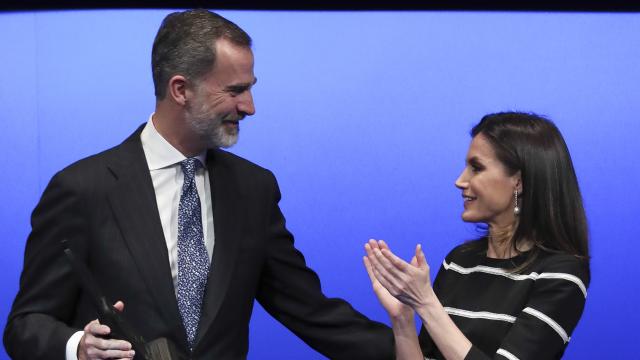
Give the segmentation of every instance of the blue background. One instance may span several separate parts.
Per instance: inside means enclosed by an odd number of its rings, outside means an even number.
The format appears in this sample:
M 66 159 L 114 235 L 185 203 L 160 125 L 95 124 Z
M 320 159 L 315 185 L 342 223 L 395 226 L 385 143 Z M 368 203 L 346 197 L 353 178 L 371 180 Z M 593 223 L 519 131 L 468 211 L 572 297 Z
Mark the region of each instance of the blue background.
M 223 11 L 219 12 L 241 26 L 253 37 L 258 83 L 253 91 L 258 114 L 242 123 L 241 141 L 232 151 L 274 171 L 283 191 L 282 207 L 299 248 L 322 279 L 324 291 L 330 296 L 343 297 L 371 318 L 387 322 L 386 314 L 375 298 L 362 265 L 363 243 L 370 237 L 386 239 L 400 255 L 408 258 L 417 242 L 422 243 L 434 272 L 452 246 L 476 236 L 475 226 L 461 222 L 462 198 L 453 183 L 463 166 L 471 126 L 487 113 L 506 110 L 534 111 L 551 117 L 561 129 L 571 150 L 582 189 L 590 225 L 593 276 L 585 311 L 565 355 L 569 359 L 598 358 L 634 358 L 637 354 L 639 272 L 635 259 L 638 209 L 640 81 L 640 14 L 596 13 L 438 12 L 309 12 Z M 0 325 L 2 329 L 17 289 L 30 213 L 52 174 L 74 161 L 119 143 L 151 114 L 154 104 L 150 65 L 151 43 L 166 10 L 92 11 L 0 13 L 0 128 L 0 169 L 6 173 L 0 179 L 0 235 L 3 258 L 0 264 Z M 257 306 L 251 324 L 249 359 L 322 359 Z

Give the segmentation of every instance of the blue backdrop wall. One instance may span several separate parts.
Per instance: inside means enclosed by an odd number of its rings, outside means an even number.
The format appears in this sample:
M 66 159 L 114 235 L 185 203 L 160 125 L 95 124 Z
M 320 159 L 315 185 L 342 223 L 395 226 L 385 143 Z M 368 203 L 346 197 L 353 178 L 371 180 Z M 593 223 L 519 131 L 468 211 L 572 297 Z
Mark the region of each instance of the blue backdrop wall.
M 485 113 L 507 110 L 534 111 L 551 117 L 563 132 L 573 156 L 585 200 L 591 234 L 593 276 L 585 311 L 566 354 L 567 359 L 636 357 L 640 269 L 635 264 L 638 205 L 636 182 L 640 176 L 638 134 L 640 130 L 640 14 L 592 13 L 406 12 L 292 12 L 222 11 L 224 15 L 246 29 L 253 37 L 258 81 L 254 94 L 258 114 L 242 123 L 241 141 L 232 151 L 276 172 L 283 194 L 282 207 L 298 246 L 321 277 L 326 294 L 345 298 L 369 317 L 388 322 L 372 291 L 361 261 L 364 243 L 369 237 L 384 238 L 405 258 L 420 241 L 434 270 L 453 246 L 476 235 L 474 227 L 459 220 L 463 202 L 453 182 L 462 169 L 471 127 Z M 0 13 L 0 66 L 3 75 L 0 84 L 0 170 L 0 237 L 3 257 L 0 263 L 0 325 L 3 329 L 17 287 L 30 213 L 53 173 L 74 161 L 117 144 L 150 116 L 154 103 L 150 66 L 151 42 L 166 10 L 101 11 Z M 257 306 L 251 324 L 250 359 L 322 359 Z

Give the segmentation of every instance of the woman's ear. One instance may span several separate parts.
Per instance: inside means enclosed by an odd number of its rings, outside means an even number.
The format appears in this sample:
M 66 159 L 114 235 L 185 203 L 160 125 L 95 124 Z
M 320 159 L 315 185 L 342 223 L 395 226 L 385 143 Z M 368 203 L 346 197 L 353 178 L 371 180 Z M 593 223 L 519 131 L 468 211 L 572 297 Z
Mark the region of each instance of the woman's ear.
M 521 172 L 519 169 L 513 176 L 514 184 L 514 188 L 519 194 L 522 193 L 523 189 L 522 182 Z

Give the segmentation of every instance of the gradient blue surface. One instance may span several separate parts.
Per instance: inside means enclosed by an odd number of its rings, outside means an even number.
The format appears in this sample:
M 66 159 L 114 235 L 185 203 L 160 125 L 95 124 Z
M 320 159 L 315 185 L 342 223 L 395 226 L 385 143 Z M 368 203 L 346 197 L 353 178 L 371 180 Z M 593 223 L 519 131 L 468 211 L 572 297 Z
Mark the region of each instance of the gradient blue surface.
M 636 351 L 640 281 L 636 258 L 638 196 L 635 187 L 640 174 L 638 134 L 640 130 L 640 14 L 437 12 L 279 12 L 221 11 L 253 35 L 258 83 L 253 91 L 258 114 L 242 123 L 241 141 L 232 151 L 268 168 L 277 175 L 283 195 L 281 205 L 299 247 L 322 280 L 327 295 L 345 298 L 371 318 L 388 322 L 372 291 L 362 264 L 363 244 L 370 237 L 386 239 L 398 253 L 408 258 L 417 242 L 422 243 L 434 272 L 452 246 L 476 235 L 474 227 L 459 220 L 463 201 L 453 183 L 463 165 L 471 126 L 486 113 L 505 110 L 533 111 L 550 116 L 563 132 L 573 157 L 584 196 L 591 233 L 593 277 L 584 314 L 567 349 L 566 359 L 607 358 L 634 358 Z M 109 11 L 95 11 L 0 13 L 0 66 L 4 72 L 0 84 L 0 170 L 0 231 L 3 259 L 0 263 L 0 325 L 2 329 L 17 289 L 30 213 L 51 176 L 69 163 L 119 143 L 152 113 L 154 104 L 150 67 L 150 52 L 153 37 L 167 10 Z M 250 359 L 318 359 L 322 358 L 257 306 L 251 324 Z

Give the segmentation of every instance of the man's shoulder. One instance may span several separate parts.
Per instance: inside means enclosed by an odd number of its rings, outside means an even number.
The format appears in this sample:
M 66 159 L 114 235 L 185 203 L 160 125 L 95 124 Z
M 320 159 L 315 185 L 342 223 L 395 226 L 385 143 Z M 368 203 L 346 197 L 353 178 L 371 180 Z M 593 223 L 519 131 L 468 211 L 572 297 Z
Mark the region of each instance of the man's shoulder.
M 253 173 L 257 175 L 272 176 L 271 171 L 253 162 L 233 153 L 220 149 L 214 149 L 209 155 L 214 157 L 214 161 L 223 167 L 228 167 L 240 172 L 246 172 Z
M 269 170 L 246 159 L 237 155 L 223 150 L 217 149 L 209 152 L 208 157 L 212 162 L 213 166 L 213 178 L 221 180 L 220 184 L 232 185 L 237 189 L 249 196 L 260 196 L 263 194 L 271 194 L 278 186 L 277 181 L 273 173 Z
M 77 160 L 63 168 L 59 173 L 84 173 L 88 172 L 90 173 L 99 168 L 103 168 L 105 165 L 118 158 L 118 153 L 122 145 L 122 143 L 113 147 Z
M 66 166 L 56 173 L 53 177 L 76 178 L 83 179 L 84 182 L 89 181 L 94 177 L 102 178 L 108 173 L 110 164 L 121 164 L 126 167 L 128 163 L 135 162 L 135 157 L 145 158 L 139 138 L 139 129 L 121 143 L 107 149 L 80 159 Z

